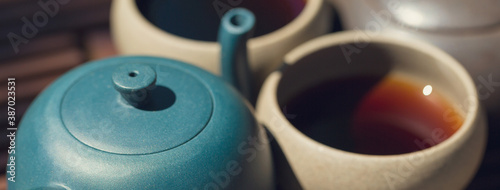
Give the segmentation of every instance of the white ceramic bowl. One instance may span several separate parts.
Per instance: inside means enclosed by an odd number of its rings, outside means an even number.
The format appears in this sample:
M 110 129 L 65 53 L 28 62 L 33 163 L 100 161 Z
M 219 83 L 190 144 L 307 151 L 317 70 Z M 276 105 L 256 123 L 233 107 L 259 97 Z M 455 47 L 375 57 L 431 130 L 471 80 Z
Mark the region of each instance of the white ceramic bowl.
M 273 72 L 264 83 L 257 102 L 257 118 L 266 126 L 276 139 L 302 187 L 308 189 L 460 189 L 465 187 L 473 177 L 482 159 L 486 141 L 486 124 L 483 112 L 478 103 L 478 96 L 472 79 L 459 63 L 441 50 L 431 45 L 413 40 L 401 40 L 382 35 L 360 41 L 359 31 L 351 31 L 323 36 L 310 41 L 296 48 L 285 56 L 286 67 L 280 71 Z M 392 60 L 393 64 L 388 74 L 401 74 L 432 86 L 440 91 L 464 115 L 464 123 L 452 136 L 437 145 L 416 152 L 394 155 L 368 155 L 349 152 L 324 145 L 305 135 L 291 124 L 283 112 L 282 104 L 309 87 L 322 81 L 341 76 L 351 76 L 376 72 L 383 66 L 376 64 L 378 60 Z M 342 53 L 341 45 L 351 44 L 359 50 L 350 55 Z M 317 53 L 322 49 L 324 53 Z
M 499 84 L 500 78 L 500 26 L 500 1 L 482 0 L 471 1 L 467 0 L 427 0 L 413 1 L 391 0 L 328 0 L 337 8 L 343 27 L 352 30 L 369 30 L 368 35 L 380 33 L 397 37 L 419 39 L 430 43 L 442 49 L 460 62 L 471 75 L 477 87 L 480 100 L 490 115 L 500 115 L 500 88 Z

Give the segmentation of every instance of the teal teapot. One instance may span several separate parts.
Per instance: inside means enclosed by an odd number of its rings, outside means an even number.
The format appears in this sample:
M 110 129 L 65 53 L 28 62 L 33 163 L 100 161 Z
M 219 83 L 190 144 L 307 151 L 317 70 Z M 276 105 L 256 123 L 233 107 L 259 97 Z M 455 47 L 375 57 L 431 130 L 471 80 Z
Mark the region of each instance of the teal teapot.
M 245 65 L 245 44 L 254 22 L 253 14 L 243 9 L 233 9 L 224 16 L 219 36 L 222 48 L 227 50 L 222 56 L 225 81 L 201 69 L 179 61 L 161 58 L 140 56 L 118 57 L 87 63 L 67 73 L 53 83 L 36 98 L 21 121 L 16 138 L 16 151 L 14 155 L 16 163 L 16 182 L 8 181 L 9 189 L 274 189 L 272 159 L 266 132 L 255 120 L 251 106 L 230 83 L 241 90 L 245 89 L 244 74 L 233 72 Z

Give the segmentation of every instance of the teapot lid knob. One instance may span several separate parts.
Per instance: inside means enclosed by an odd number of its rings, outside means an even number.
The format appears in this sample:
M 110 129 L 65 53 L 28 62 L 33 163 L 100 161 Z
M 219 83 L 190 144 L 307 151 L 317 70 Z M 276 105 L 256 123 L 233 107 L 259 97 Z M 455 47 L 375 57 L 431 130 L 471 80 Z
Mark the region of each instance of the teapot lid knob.
M 142 64 L 126 64 L 119 67 L 113 71 L 112 78 L 114 87 L 129 104 L 135 107 L 140 107 L 148 103 L 150 99 L 151 95 L 151 91 L 156 87 L 156 73 L 150 66 Z

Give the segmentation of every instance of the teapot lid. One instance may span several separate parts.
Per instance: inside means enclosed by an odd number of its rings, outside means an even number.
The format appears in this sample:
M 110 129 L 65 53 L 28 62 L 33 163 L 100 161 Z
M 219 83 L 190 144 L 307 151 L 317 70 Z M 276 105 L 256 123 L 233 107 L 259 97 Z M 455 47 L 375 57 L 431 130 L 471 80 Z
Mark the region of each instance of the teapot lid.
M 179 62 L 174 60 L 141 58 L 137 59 L 118 59 L 130 63 L 116 64 L 94 68 L 78 79 L 66 91 L 61 104 L 61 117 L 64 124 L 71 135 L 86 145 L 105 152 L 120 154 L 149 154 L 172 149 L 185 143 L 200 133 L 211 119 L 213 108 L 213 98 L 211 93 L 204 82 L 180 64 L 164 64 L 164 62 Z

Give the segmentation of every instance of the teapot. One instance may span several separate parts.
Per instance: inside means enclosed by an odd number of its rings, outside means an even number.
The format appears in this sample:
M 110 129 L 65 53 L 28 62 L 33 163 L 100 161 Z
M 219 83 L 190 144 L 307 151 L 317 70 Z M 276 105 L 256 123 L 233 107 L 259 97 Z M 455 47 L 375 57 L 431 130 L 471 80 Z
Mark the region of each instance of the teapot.
M 42 92 L 31 105 L 21 122 L 17 132 L 15 156 L 16 168 L 16 182 L 8 181 L 9 188 L 14 189 L 188 189 L 274 189 L 271 153 L 265 131 L 255 120 L 251 106 L 236 89 L 219 78 L 195 66 L 171 59 L 145 56 L 127 56 L 94 61 L 76 68 L 62 76 Z M 233 71 L 244 66 L 245 44 L 254 22 L 252 13 L 243 9 L 233 9 L 224 16 L 220 31 L 222 47 L 228 49 L 221 56 L 225 80 L 234 84 L 244 84 Z

